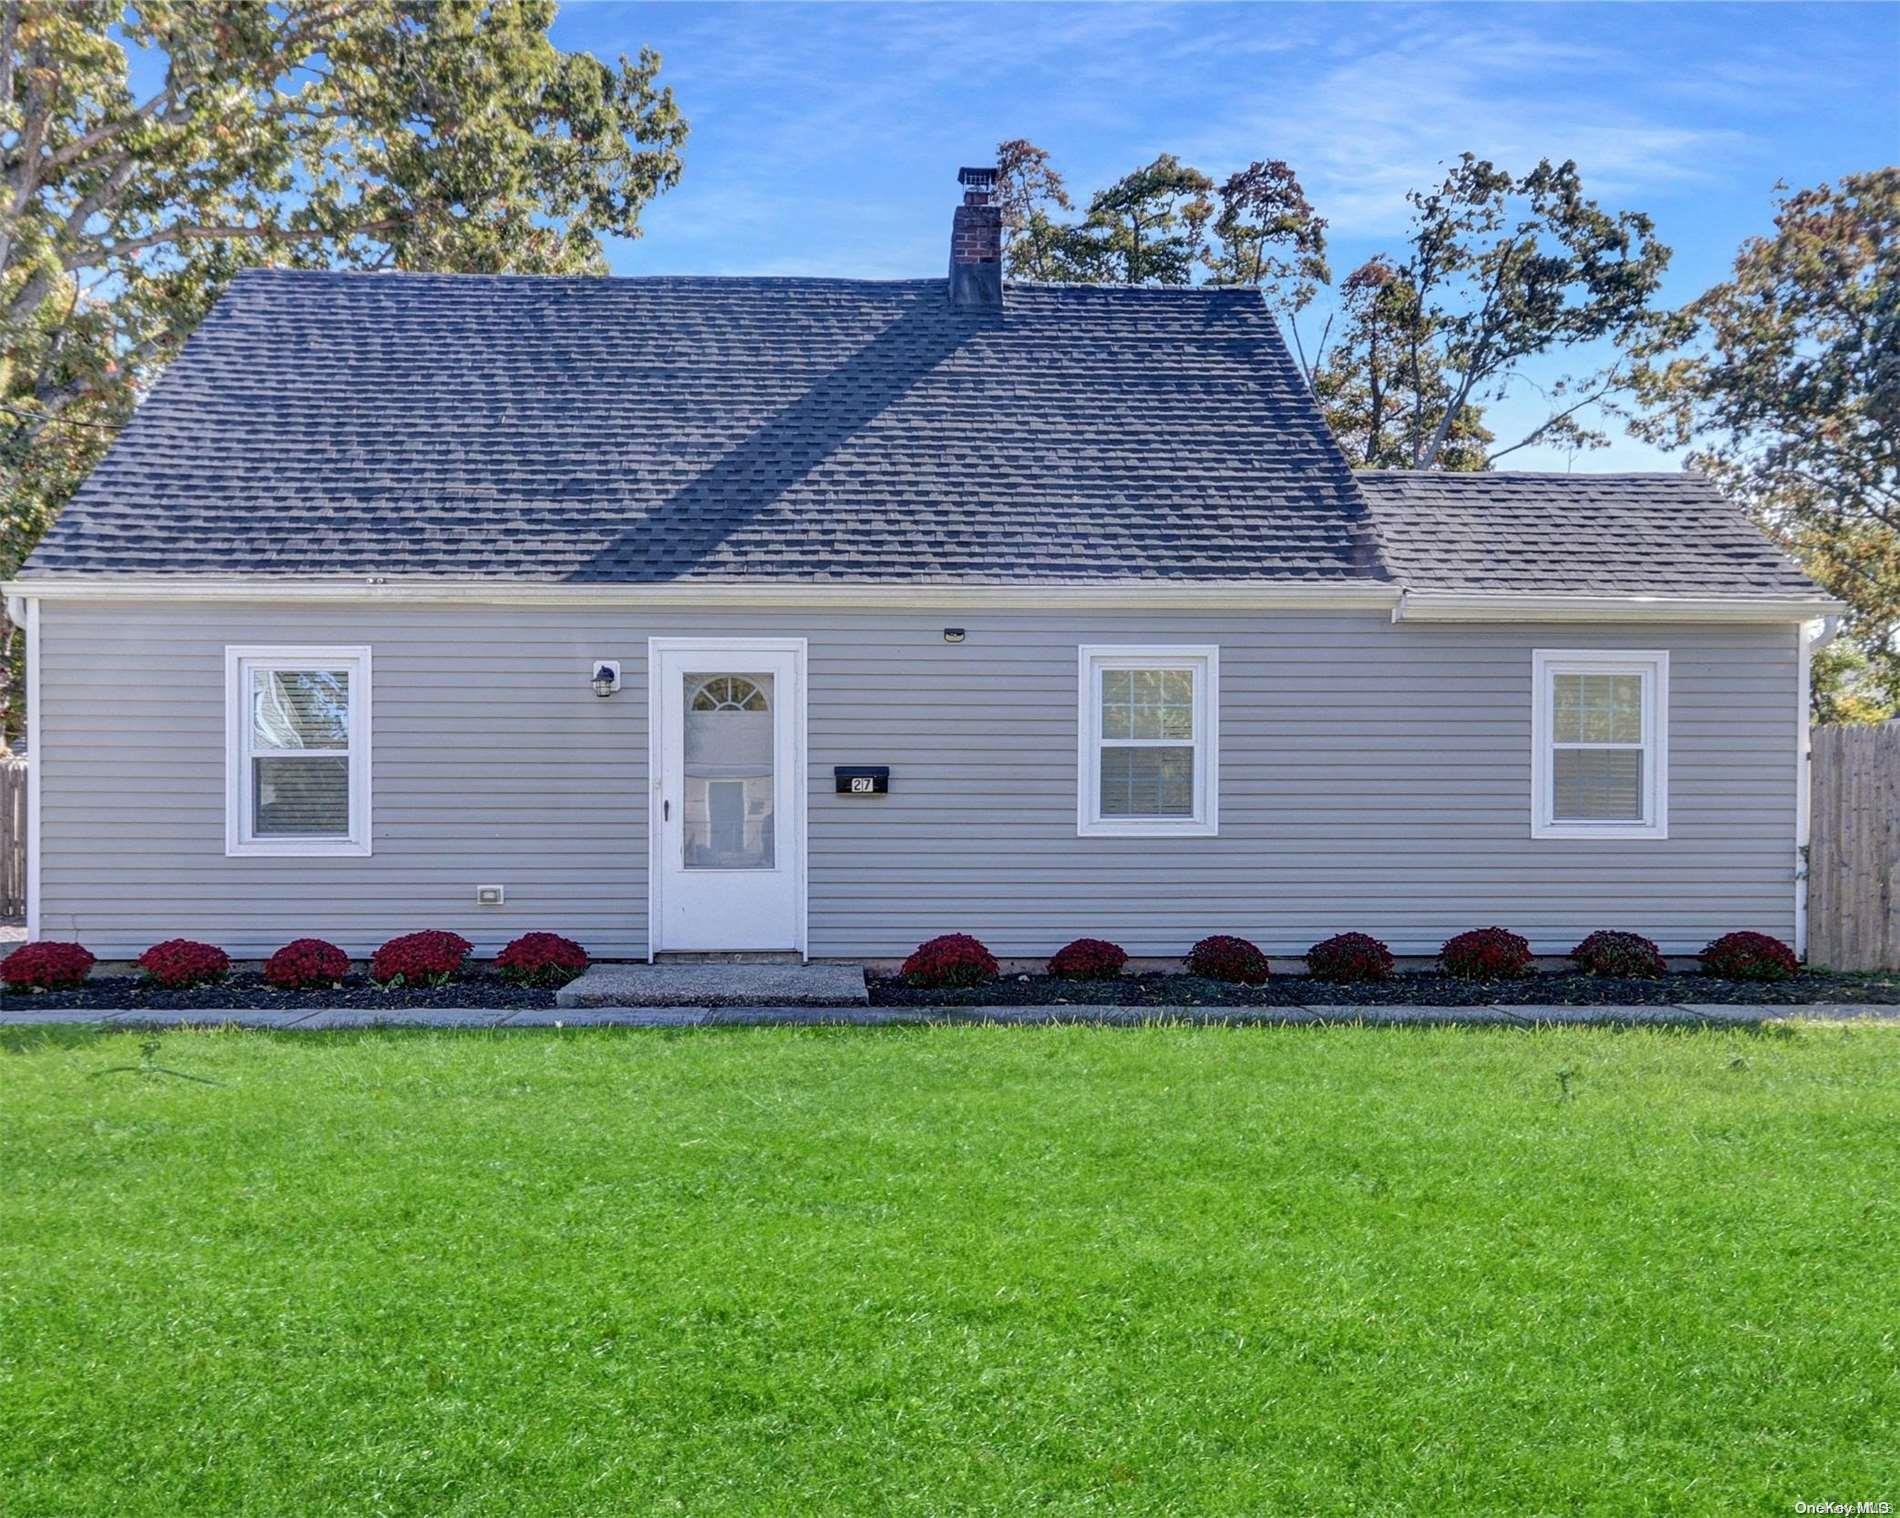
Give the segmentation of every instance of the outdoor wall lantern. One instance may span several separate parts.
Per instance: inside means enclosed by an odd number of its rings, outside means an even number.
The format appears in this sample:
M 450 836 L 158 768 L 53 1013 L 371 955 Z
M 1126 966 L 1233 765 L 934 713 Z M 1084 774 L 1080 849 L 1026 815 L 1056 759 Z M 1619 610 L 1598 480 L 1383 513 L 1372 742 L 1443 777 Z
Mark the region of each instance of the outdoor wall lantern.
M 621 688 L 621 675 L 620 664 L 616 661 L 596 660 L 591 682 L 594 693 L 601 698 L 608 698 Z

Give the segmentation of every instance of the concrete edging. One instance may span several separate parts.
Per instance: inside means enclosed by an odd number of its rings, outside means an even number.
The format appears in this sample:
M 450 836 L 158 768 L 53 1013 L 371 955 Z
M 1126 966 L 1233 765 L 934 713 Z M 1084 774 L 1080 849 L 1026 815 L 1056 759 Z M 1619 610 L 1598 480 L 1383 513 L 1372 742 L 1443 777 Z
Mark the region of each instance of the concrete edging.
M 1655 1005 L 1552 1006 L 1291 1006 L 1266 1008 L 1182 1006 L 998 1006 L 915 1008 L 853 1006 L 663 1007 L 557 1007 L 510 1011 L 502 1008 L 321 1009 L 304 1012 L 238 1008 L 175 1012 L 0 1010 L 0 1026 L 96 1026 L 104 1028 L 223 1027 L 295 1031 L 407 1028 L 465 1029 L 610 1027 L 663 1028 L 732 1026 L 1051 1025 L 1136 1026 L 1171 1023 L 1248 1027 L 1347 1025 L 1428 1026 L 1752 1026 L 1789 1020 L 1900 1020 L 1900 1004 L 1730 1004 L 1684 1003 Z

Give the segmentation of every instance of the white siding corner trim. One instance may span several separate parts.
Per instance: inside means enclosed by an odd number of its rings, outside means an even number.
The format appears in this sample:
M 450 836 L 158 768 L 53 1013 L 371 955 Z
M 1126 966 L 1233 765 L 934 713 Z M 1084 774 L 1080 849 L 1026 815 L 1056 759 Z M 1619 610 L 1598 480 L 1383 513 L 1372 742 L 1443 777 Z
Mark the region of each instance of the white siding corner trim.
M 371 838 L 371 648 L 364 646 L 264 645 L 226 645 L 225 652 L 225 789 L 226 855 L 299 858 L 368 856 L 372 853 Z M 273 671 L 347 670 L 349 674 L 348 749 L 348 836 L 255 836 L 251 720 L 247 693 L 252 673 Z
M 1157 838 L 1218 835 L 1219 747 L 1219 647 L 1211 644 L 1083 645 L 1078 647 L 1078 836 Z M 1102 780 L 1104 745 L 1193 747 L 1193 769 L 1190 810 L 1184 815 L 1116 815 L 1104 813 Z M 1118 671 L 1187 672 L 1192 680 L 1191 732 L 1181 738 L 1117 740 L 1103 733 L 1103 674 Z
M 41 695 L 41 626 L 40 603 L 36 596 L 25 601 L 26 673 L 26 731 L 28 755 L 27 792 L 26 928 L 29 942 L 41 938 L 42 864 L 41 824 L 41 783 L 47 756 Z
M 1668 837 L 1668 772 L 1669 656 L 1666 651 L 1628 650 L 1533 649 L 1533 668 L 1531 837 L 1541 840 L 1662 840 Z M 1565 742 L 1558 733 L 1554 711 L 1558 677 L 1568 675 L 1627 675 L 1641 679 L 1641 740 Z M 1559 749 L 1640 751 L 1639 817 L 1593 819 L 1561 815 L 1556 791 Z
M 1801 625 L 1799 631 L 1797 677 L 1796 744 L 1796 790 L 1794 836 L 1794 947 L 1797 959 L 1806 963 L 1809 934 L 1808 907 L 1810 868 L 1812 776 L 1812 744 L 1811 721 L 1812 667 L 1814 654 L 1829 645 L 1839 625 L 1832 618 Z

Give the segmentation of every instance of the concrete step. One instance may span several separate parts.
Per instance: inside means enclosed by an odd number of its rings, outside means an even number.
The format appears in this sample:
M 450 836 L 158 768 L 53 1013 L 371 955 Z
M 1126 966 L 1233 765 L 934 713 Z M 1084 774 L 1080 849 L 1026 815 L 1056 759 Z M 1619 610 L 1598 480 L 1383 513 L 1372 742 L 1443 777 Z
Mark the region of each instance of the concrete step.
M 796 951 L 730 951 L 720 952 L 662 951 L 655 956 L 655 962 L 661 965 L 758 964 L 802 965 L 805 961 Z
M 559 1008 L 617 1007 L 862 1006 L 869 1003 L 863 968 L 853 965 L 757 963 L 664 963 L 649 965 L 597 964 L 555 993 Z

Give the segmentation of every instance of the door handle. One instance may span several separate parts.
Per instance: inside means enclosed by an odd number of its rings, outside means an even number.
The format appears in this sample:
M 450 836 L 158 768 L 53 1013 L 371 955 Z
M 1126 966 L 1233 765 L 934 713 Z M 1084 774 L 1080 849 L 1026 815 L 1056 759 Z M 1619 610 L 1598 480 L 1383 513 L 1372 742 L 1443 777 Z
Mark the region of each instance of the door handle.
M 670 798 L 663 799 L 663 821 L 670 821 Z

